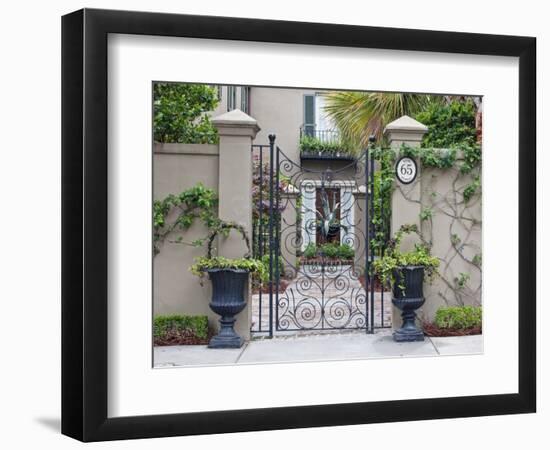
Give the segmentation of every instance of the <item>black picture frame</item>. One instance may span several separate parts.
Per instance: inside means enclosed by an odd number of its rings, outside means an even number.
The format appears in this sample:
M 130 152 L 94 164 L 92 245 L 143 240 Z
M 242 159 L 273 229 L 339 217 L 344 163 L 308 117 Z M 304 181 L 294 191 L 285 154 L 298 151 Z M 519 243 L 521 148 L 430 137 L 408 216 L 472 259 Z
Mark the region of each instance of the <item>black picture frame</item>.
M 235 18 L 84 9 L 62 17 L 62 433 L 83 441 L 92 441 L 342 425 L 536 412 L 536 151 L 536 38 L 529 37 L 463 33 Z M 454 53 L 519 57 L 519 289 L 518 293 L 519 369 L 518 393 L 493 395 L 322 405 L 111 418 L 107 418 L 107 192 L 107 37 L 109 33 L 200 38 Z

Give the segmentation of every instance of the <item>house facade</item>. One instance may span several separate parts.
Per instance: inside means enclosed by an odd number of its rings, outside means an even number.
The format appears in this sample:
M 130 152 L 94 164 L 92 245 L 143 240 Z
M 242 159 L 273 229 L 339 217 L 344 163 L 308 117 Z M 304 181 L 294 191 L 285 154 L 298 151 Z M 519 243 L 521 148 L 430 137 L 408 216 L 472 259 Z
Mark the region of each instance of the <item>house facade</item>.
M 320 231 L 316 225 L 325 205 L 335 212 L 335 220 L 342 225 L 338 233 L 330 237 L 330 241 L 340 244 L 346 243 L 354 247 L 356 236 L 354 228 L 355 224 L 354 192 L 364 189 L 364 174 L 358 174 L 353 158 L 348 155 L 324 154 L 301 149 L 300 142 L 307 137 L 319 142 L 336 144 L 340 139 L 339 132 L 331 119 L 324 111 L 326 100 L 324 95 L 327 91 L 308 89 L 255 87 L 251 86 L 217 86 L 219 101 L 218 107 L 212 113 L 213 117 L 238 108 L 261 123 L 261 129 L 255 138 L 253 143 L 257 145 L 266 145 L 270 134 L 276 134 L 276 146 L 281 149 L 281 157 L 292 162 L 285 167 L 287 173 L 282 169 L 283 175 L 290 178 L 294 187 L 300 191 L 302 224 L 301 251 L 305 250 L 309 244 L 317 245 L 321 240 Z

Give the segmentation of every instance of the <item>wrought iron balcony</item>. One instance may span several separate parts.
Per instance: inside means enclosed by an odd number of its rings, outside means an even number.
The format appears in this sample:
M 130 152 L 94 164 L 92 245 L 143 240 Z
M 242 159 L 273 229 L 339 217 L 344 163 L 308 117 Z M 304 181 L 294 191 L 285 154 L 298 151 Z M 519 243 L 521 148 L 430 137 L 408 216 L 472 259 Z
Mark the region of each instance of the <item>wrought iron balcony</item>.
M 313 124 L 305 124 L 300 127 L 300 155 L 302 160 L 310 160 L 329 159 L 346 160 L 351 161 L 355 160 L 355 156 L 350 147 L 342 142 L 339 131 L 332 129 L 327 130 L 319 129 Z

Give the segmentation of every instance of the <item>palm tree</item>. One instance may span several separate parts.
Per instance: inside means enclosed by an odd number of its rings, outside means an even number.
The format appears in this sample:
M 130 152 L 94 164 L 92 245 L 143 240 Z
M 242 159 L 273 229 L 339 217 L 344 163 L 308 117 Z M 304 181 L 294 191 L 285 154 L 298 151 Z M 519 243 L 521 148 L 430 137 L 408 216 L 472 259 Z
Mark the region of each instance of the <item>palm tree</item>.
M 385 125 L 404 115 L 413 116 L 427 107 L 430 103 L 442 101 L 442 97 L 418 94 L 384 93 L 344 91 L 325 93 L 326 104 L 325 111 L 332 119 L 340 131 L 344 140 L 362 146 L 367 145 L 369 136 L 374 134 L 377 139 L 381 139 Z

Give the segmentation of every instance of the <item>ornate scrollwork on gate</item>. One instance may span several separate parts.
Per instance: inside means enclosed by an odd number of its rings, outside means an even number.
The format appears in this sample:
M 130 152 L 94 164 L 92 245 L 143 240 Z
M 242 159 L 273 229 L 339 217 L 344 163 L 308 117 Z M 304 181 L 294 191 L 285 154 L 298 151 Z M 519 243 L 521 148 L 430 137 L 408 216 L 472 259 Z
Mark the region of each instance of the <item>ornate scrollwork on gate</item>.
M 366 229 L 367 217 L 366 186 L 368 182 L 368 164 L 366 152 L 352 162 L 334 169 L 314 170 L 297 164 L 277 148 L 273 183 L 277 186 L 284 184 L 282 191 L 278 188 L 274 198 L 275 206 L 273 210 L 277 212 L 274 240 L 277 255 L 281 256 L 287 287 L 283 292 L 276 288 L 276 327 L 278 331 L 364 328 L 368 326 L 368 296 L 366 291 L 365 270 L 367 262 Z M 276 284 L 280 284 L 280 275 L 276 274 Z

